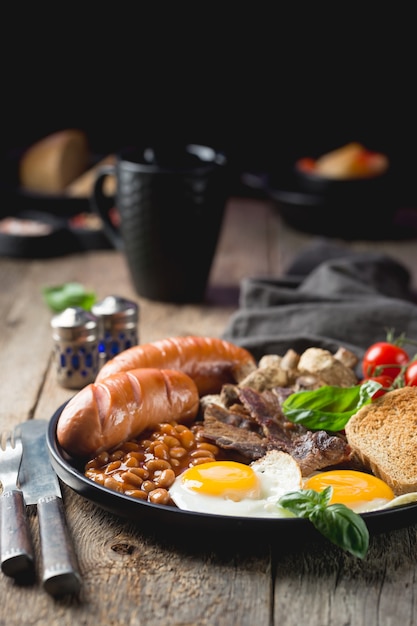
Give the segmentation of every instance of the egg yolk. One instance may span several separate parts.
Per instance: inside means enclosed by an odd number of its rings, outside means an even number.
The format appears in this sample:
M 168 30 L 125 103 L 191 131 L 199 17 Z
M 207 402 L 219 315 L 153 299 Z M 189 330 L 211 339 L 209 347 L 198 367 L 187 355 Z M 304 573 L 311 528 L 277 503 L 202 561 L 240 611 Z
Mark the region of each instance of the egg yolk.
M 199 493 L 211 496 L 219 496 L 233 500 L 238 501 L 244 498 L 257 498 L 260 494 L 260 484 L 258 478 L 252 468 L 243 464 L 232 461 L 215 461 L 194 466 L 186 470 L 182 475 L 182 482 L 187 488 Z
M 380 500 L 389 501 L 394 498 L 394 494 L 391 488 L 384 482 L 375 476 L 354 470 L 333 470 L 335 471 L 322 472 L 307 479 L 304 485 L 304 489 L 311 489 L 320 492 L 329 486 L 333 486 L 333 493 L 329 504 L 344 504 L 351 508 L 362 502 L 369 502 L 376 499 Z

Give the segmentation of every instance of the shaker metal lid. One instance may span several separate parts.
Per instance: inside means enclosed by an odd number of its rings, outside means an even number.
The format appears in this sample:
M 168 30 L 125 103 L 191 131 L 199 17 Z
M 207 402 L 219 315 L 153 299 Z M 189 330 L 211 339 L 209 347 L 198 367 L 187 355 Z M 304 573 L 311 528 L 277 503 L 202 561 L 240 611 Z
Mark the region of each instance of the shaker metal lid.
M 68 307 L 62 312 L 52 318 L 51 323 L 54 339 L 70 341 L 79 340 L 90 341 L 96 339 L 97 335 L 97 321 L 94 315 L 89 313 L 80 307 Z
M 121 323 L 126 324 L 138 321 L 138 306 L 137 304 L 122 297 L 111 295 L 96 303 L 92 306 L 92 313 L 102 322 L 105 327 L 107 326 Z

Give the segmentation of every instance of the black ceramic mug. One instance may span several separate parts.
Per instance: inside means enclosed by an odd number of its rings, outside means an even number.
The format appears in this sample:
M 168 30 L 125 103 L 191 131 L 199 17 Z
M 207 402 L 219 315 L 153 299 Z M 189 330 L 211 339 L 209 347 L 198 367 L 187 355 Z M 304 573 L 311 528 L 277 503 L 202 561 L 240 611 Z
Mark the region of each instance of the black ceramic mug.
M 166 149 L 141 148 L 128 148 L 118 153 L 115 166 L 103 166 L 97 173 L 92 199 L 92 208 L 103 220 L 105 233 L 116 248 L 124 252 L 134 287 L 139 295 L 149 299 L 177 303 L 198 302 L 204 299 L 229 193 L 229 177 L 227 160 L 224 154 L 206 146 L 191 144 L 183 147 Z M 115 206 L 118 224 L 111 217 L 109 202 L 103 191 L 104 180 L 110 175 L 115 176 L 117 189 L 115 199 Z

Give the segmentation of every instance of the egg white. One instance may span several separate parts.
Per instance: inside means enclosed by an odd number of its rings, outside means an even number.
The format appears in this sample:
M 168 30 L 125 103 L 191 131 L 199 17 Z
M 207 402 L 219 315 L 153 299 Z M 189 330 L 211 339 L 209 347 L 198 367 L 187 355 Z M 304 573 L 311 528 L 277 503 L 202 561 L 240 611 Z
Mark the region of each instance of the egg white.
M 350 507 L 357 513 L 364 513 L 394 508 L 408 504 L 415 504 L 417 501 L 417 493 L 414 492 L 394 497 L 393 499 L 387 502 L 386 500 L 376 498 L 371 501 L 358 504 Z
M 277 503 L 280 497 L 286 493 L 299 490 L 302 486 L 302 477 L 299 465 L 289 454 L 275 450 L 271 450 L 263 457 L 250 465 L 259 480 L 260 486 L 260 491 L 259 495 L 250 494 L 237 501 L 224 496 L 217 496 L 198 493 L 189 487 L 186 480 L 186 472 L 178 476 L 169 491 L 173 501 L 180 509 L 197 512 L 229 516 L 260 517 L 293 517 L 292 513 L 279 506 Z
M 380 507 L 380 509 L 387 509 L 405 505 L 409 504 L 413 504 L 417 502 L 417 492 L 412 492 L 410 493 L 404 494 L 396 497 L 392 500 Z

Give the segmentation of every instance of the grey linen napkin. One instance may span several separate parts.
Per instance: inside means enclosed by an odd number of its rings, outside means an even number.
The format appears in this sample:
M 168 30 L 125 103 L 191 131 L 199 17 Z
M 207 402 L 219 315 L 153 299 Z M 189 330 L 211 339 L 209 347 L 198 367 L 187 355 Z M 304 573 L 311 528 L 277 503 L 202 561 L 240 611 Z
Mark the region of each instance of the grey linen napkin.
M 318 240 L 300 254 L 282 278 L 276 280 L 269 278 L 246 278 L 241 282 L 239 308 L 231 317 L 223 334 L 224 338 L 248 349 L 258 358 L 267 353 L 283 354 L 290 348 L 300 352 L 311 346 L 321 347 L 334 352 L 341 346 L 351 350 L 361 359 L 366 348 L 376 341 L 385 340 L 388 329 L 394 329 L 396 336 L 405 333 L 408 338 L 417 340 L 417 308 L 410 290 L 410 276 L 407 269 L 389 256 L 371 252 L 357 253 L 346 248 Z

